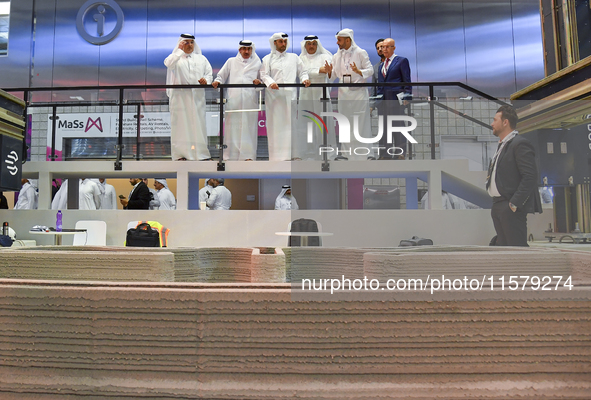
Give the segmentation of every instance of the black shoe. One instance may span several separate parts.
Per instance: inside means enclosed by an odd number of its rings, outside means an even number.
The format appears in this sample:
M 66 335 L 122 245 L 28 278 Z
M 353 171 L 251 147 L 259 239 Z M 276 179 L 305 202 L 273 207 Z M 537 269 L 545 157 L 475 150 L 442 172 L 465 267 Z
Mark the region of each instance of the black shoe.
M 340 155 L 336 157 L 335 157 L 334 161 L 335 161 L 346 160 L 344 161 L 348 160 L 348 158 Z

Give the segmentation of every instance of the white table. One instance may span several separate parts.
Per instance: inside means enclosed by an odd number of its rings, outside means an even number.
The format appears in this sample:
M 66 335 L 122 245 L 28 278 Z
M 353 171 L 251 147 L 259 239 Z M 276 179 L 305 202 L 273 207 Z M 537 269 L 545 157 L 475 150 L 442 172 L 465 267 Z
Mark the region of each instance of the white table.
M 68 229 L 67 231 L 63 231 L 59 232 L 55 231 L 29 231 L 30 234 L 45 235 L 50 235 L 54 236 L 54 244 L 57 245 L 62 245 L 62 236 L 65 235 L 74 235 L 78 233 L 85 232 L 88 230 L 84 229 Z
M 312 236 L 320 237 L 327 236 L 332 236 L 335 234 L 328 232 L 275 232 L 276 235 L 281 236 L 294 236 L 301 237 L 301 246 L 308 246 L 308 238 Z

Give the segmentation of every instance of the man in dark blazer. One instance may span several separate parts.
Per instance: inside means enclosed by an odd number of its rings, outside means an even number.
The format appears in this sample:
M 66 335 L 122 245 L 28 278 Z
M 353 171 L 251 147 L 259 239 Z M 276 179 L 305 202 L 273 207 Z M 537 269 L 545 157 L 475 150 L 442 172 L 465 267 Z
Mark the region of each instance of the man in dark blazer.
M 375 45 L 377 54 L 380 58 L 380 61 L 373 65 L 374 71 L 374 73 L 372 81 L 374 82 L 378 82 L 378 74 L 380 70 L 381 65 L 384 60 L 384 57 L 382 51 L 382 44 L 385 39 L 381 38 L 375 42 Z M 371 91 L 371 95 L 374 97 L 377 96 L 377 87 L 373 87 Z
M 384 59 L 378 71 L 378 82 L 381 83 L 403 82 L 407 83 L 411 82 L 410 68 L 408 59 L 394 54 L 395 46 L 395 40 L 389 37 L 382 42 L 382 51 Z M 409 102 L 405 100 L 403 105 L 400 104 L 398 94 L 403 93 L 410 97 L 412 90 L 412 86 L 392 86 L 388 87 L 378 87 L 378 96 L 382 94 L 382 100 L 378 106 L 379 113 L 382 117 L 385 125 L 387 121 L 386 115 L 404 115 L 404 108 Z M 390 150 L 390 153 L 394 153 L 398 156 L 394 157 L 385 150 L 380 149 L 380 159 L 387 159 L 396 158 L 403 159 L 406 152 L 406 146 L 407 140 L 401 132 L 395 132 L 393 135 L 394 146 L 404 149 L 404 154 L 399 154 L 401 150 L 395 149 Z M 391 148 L 393 145 L 387 142 L 386 128 L 384 124 L 384 134 L 379 143 L 380 147 Z
M 530 141 L 521 135 L 515 130 L 518 117 L 513 107 L 506 105 L 499 108 L 492 123 L 493 134 L 499 138 L 499 145 L 489 167 L 486 182 L 486 188 L 489 194 L 493 199 L 491 214 L 494 226 L 497 233 L 496 246 L 527 246 L 527 213 L 543 212 L 538 187 L 538 173 L 534 148 Z
M 152 195 L 147 185 L 139 178 L 130 178 L 130 183 L 133 187 L 128 199 L 120 196 L 120 201 L 124 208 L 125 209 L 140 209 L 149 210 L 149 204 L 152 199 Z

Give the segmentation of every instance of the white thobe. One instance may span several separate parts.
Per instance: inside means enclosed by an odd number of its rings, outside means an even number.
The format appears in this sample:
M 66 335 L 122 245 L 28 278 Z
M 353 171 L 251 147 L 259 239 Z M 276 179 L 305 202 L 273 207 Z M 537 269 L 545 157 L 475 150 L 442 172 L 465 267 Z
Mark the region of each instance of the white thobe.
M 373 152 L 369 154 L 359 151 L 360 154 L 355 154 L 354 150 L 358 147 L 372 147 L 378 144 L 363 144 L 356 140 L 353 133 L 354 125 L 354 117 L 358 115 L 358 127 L 360 136 L 366 138 L 372 137 L 370 116 L 369 109 L 369 97 L 368 88 L 364 87 L 358 87 L 354 88 L 346 87 L 339 87 L 338 92 L 338 112 L 348 118 L 350 122 L 350 135 L 351 139 L 350 143 L 341 143 L 341 151 L 339 154 L 344 156 L 351 160 L 365 160 L 369 156 L 373 156 Z M 351 75 L 351 83 L 367 83 L 367 78 L 371 77 L 374 71 L 367 52 L 357 46 L 352 46 L 347 50 L 341 49 L 334 55 L 332 60 L 334 77 L 339 79 L 342 84 L 344 75 Z M 350 68 L 353 62 L 362 73 L 361 76 Z
M 278 198 L 277 197 L 275 204 L 275 210 L 297 210 L 300 208 L 299 207 L 295 198 L 293 197 L 283 196 Z
M 213 189 L 207 201 L 207 206 L 212 210 L 229 210 L 231 206 L 231 193 L 225 186 L 219 185 Z
M 270 161 L 279 161 L 290 160 L 292 156 L 291 148 L 292 124 L 294 124 L 297 110 L 296 104 L 297 88 L 281 88 L 277 90 L 268 88 L 272 83 L 296 83 L 297 77 L 302 82 L 309 78 L 301 59 L 296 55 L 292 53 L 272 51 L 272 53 L 264 57 L 260 73 L 261 79 L 267 87 L 265 96 L 266 112 L 266 126 Z
M 442 192 L 441 197 L 442 205 L 442 209 L 453 209 L 454 207 L 450 198 L 448 194 L 449 193 Z M 421 199 L 422 208 L 425 209 L 429 209 L 429 196 L 427 191 Z
M 149 203 L 149 209 L 152 210 L 158 210 L 160 206 L 160 203 L 157 192 L 156 190 L 152 188 L 148 188 L 152 196 L 152 200 Z
M 14 209 L 38 209 L 38 195 L 36 190 L 34 186 L 27 182 L 21 187 L 16 205 L 15 204 Z
M 257 110 L 257 111 L 235 112 L 229 112 L 225 114 L 224 143 L 227 147 L 224 151 L 224 160 L 256 160 L 258 126 L 258 93 L 256 89 L 242 88 L 228 88 L 226 94 L 227 103 L 225 107 L 226 111 L 239 110 Z M 261 64 L 260 59 L 251 57 L 246 60 L 239 55 L 227 60 L 219 72 L 215 80 L 223 84 L 251 84 L 258 77 Z
M 102 187 L 101 194 L 101 205 L 100 209 L 118 209 L 118 203 L 117 196 L 115 188 L 111 185 L 106 183 L 99 183 L 99 188 Z
M 165 187 L 157 192 L 157 197 L 160 203 L 159 210 L 176 210 L 176 200 L 173 194 L 169 189 Z
M 324 132 L 319 132 L 309 117 L 316 118 L 305 111 L 310 111 L 318 115 L 324 111 L 323 103 L 319 99 L 323 97 L 323 88 L 310 88 L 300 88 L 300 92 L 298 110 L 298 132 L 293 139 L 293 149 L 294 157 L 305 159 L 321 159 L 319 147 L 323 145 L 323 136 Z M 307 72 L 311 83 L 327 83 L 333 80 L 328 78 L 328 74 L 320 73 L 319 69 L 324 66 L 326 62 L 331 63 L 332 57 L 326 53 L 312 55 L 308 54 L 301 54 L 300 57 Z M 334 118 L 327 118 L 326 124 L 328 128 L 327 146 L 335 148 L 336 144 L 335 127 Z M 307 132 L 308 134 L 308 123 L 313 124 L 312 126 L 314 135 L 311 143 L 308 143 Z M 326 112 L 332 112 L 332 105 L 329 99 L 326 103 Z M 330 98 L 330 88 L 327 89 Z
M 67 208 L 68 179 L 62 181 L 62 183 L 52 202 L 51 207 L 54 210 L 61 210 Z
M 89 179 L 85 179 L 79 181 L 79 210 L 96 210 L 100 208 L 101 202 L 101 193 L 99 188 L 97 184 Z
M 211 194 L 213 190 L 213 187 L 209 185 L 207 185 L 202 188 L 202 189 L 199 190 L 199 198 L 200 208 L 202 202 L 207 202 L 207 201 L 209 197 L 207 193 L 208 192 Z M 208 209 L 209 209 L 209 207 L 205 207 Z
M 207 139 L 205 103 L 205 89 L 196 89 L 177 89 L 167 90 L 169 97 L 169 108 L 171 116 L 171 153 L 173 161 L 183 157 L 189 160 L 201 160 L 211 158 L 207 145 Z M 211 65 L 203 55 L 193 53 L 189 56 L 182 50 L 177 48 L 165 59 L 164 63 L 171 72 L 173 78 L 171 84 L 199 84 L 199 79 L 205 78 L 208 84 L 211 84 L 213 78 Z

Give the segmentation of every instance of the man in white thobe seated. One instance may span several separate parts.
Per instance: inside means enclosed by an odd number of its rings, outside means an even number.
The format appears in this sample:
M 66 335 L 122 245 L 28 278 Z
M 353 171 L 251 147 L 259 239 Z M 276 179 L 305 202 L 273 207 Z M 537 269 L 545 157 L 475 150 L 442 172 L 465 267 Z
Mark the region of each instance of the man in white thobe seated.
M 327 101 L 321 101 L 324 89 L 319 87 L 300 88 L 298 108 L 298 133 L 292 137 L 293 153 L 295 158 L 315 160 L 321 160 L 320 148 L 323 144 L 324 135 L 327 133 L 327 147 L 336 148 L 335 123 L 332 117 L 326 119 L 328 133 L 313 129 L 313 138 L 308 138 L 308 123 L 311 123 L 310 118 L 314 119 L 323 112 L 332 112 L 332 105 L 330 101 L 330 88 L 327 88 Z M 300 58 L 308 74 L 311 83 L 328 83 L 333 80 L 327 75 L 333 55 L 323 47 L 317 35 L 307 35 L 300 44 L 301 48 Z
M 262 80 L 267 87 L 265 96 L 266 112 L 266 126 L 270 161 L 287 161 L 292 159 L 292 151 L 291 146 L 297 110 L 296 104 L 297 98 L 297 88 L 293 87 L 279 88 L 282 83 L 297 83 L 297 77 L 307 88 L 310 84 L 307 72 L 300 58 L 296 54 L 286 52 L 288 44 L 288 35 L 284 33 L 276 33 L 269 39 L 271 53 L 263 58 L 260 74 Z
M 98 185 L 101 192 L 101 204 L 100 209 L 104 210 L 109 209 L 109 210 L 116 209 L 118 202 L 115 188 L 111 185 L 106 182 L 105 178 L 99 178 L 99 181 Z
M 99 188 L 97 184 L 90 179 L 81 179 L 79 182 L 79 210 L 95 210 L 100 209 L 101 203 L 101 193 Z
M 156 195 L 160 203 L 159 210 L 176 210 L 176 200 L 173 193 L 169 190 L 166 179 L 162 178 L 154 179 L 154 188 L 157 190 Z
M 369 93 L 367 87 L 338 87 L 338 112 L 348 118 L 350 123 L 350 143 L 341 143 L 341 149 L 331 154 L 337 155 L 336 160 L 357 160 L 376 159 L 371 147 L 377 145 L 372 143 L 362 144 L 354 137 L 354 119 L 358 116 L 358 132 L 363 139 L 372 137 L 369 107 Z M 332 59 L 332 64 L 327 72 L 330 77 L 338 78 L 340 83 L 367 83 L 367 78 L 372 77 L 374 70 L 366 51 L 355 45 L 353 29 L 342 29 L 336 36 L 339 49 Z M 369 148 L 370 152 L 365 151 Z
M 223 153 L 223 160 L 256 160 L 258 132 L 258 93 L 255 88 L 230 88 L 225 92 L 226 104 L 226 109 L 224 133 L 224 143 L 227 147 Z M 242 39 L 239 43 L 239 51 L 237 55 L 227 60 L 219 72 L 212 85 L 215 89 L 220 84 L 252 84 L 257 85 L 262 82 L 258 79 L 261 61 L 255 51 L 255 47 L 252 41 Z
M 210 181 L 212 181 L 213 189 L 206 202 L 209 209 L 214 210 L 229 210 L 231 206 L 231 193 L 224 185 L 224 178 L 214 178 Z
M 19 192 L 17 203 L 15 204 L 14 209 L 38 209 L 38 194 L 36 188 L 36 180 L 30 179 L 21 179 L 22 188 Z
M 290 185 L 283 185 L 282 190 L 276 199 L 275 204 L 275 210 L 298 210 L 299 208 L 296 198 L 292 194 Z
M 212 160 L 207 145 L 205 90 L 198 88 L 193 89 L 167 89 L 171 119 L 171 155 L 173 160 Z M 188 34 L 182 34 L 174 51 L 163 61 L 167 68 L 167 74 L 166 85 L 186 84 L 193 85 L 199 84 L 204 85 L 211 84 L 213 77 L 211 65 L 207 59 L 201 54 L 201 50 L 195 43 L 195 36 Z

